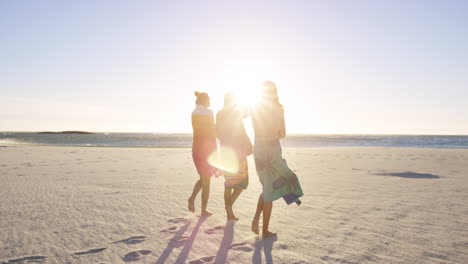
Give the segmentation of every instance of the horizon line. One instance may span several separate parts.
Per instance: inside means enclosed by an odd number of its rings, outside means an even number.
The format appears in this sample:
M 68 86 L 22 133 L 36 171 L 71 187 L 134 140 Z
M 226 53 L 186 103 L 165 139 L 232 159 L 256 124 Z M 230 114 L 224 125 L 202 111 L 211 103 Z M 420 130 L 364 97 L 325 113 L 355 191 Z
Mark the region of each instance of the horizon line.
M 371 136 L 468 136 L 468 134 L 434 134 L 398 133 L 317 133 L 297 132 L 293 132 L 286 135 L 316 135 L 318 136 L 323 135 L 358 136 L 362 135 Z M 29 133 L 52 132 L 58 132 L 73 131 L 94 133 L 99 134 L 112 133 L 116 134 L 117 133 L 142 134 L 182 134 L 186 135 L 193 134 L 193 132 L 183 132 L 177 131 L 173 132 L 163 131 L 156 132 L 140 131 L 98 131 L 76 130 L 62 130 L 58 131 L 52 130 L 28 130 L 20 131 L 7 130 L 3 131 L 0 131 L 0 133 Z

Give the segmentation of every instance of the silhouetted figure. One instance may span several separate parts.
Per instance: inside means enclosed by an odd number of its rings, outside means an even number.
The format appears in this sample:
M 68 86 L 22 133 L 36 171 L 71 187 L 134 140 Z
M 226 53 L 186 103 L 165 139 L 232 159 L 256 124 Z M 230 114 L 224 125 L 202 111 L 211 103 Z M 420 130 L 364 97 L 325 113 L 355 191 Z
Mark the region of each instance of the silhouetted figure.
M 262 237 L 267 237 L 276 236 L 276 233 L 270 232 L 268 228 L 272 209 L 272 202 L 282 197 L 289 204 L 294 202 L 298 204 L 302 203 L 299 199 L 303 194 L 300 184 L 296 175 L 288 166 L 284 158 L 283 160 L 280 139 L 286 136 L 284 113 L 284 109 L 279 100 L 276 85 L 272 82 L 265 82 L 262 86 L 261 102 L 254 107 L 251 111 L 252 122 L 255 134 L 255 139 L 253 151 L 256 166 L 256 170 L 263 187 L 263 191 L 259 198 L 256 212 L 251 227 L 253 232 L 259 234 L 259 218 L 263 211 L 263 220 Z
M 217 147 L 216 140 L 216 134 L 213 113 L 209 108 L 210 104 L 210 99 L 207 93 L 195 92 L 196 100 L 196 107 L 192 113 L 193 140 L 192 151 L 193 160 L 200 178 L 195 185 L 192 194 L 188 200 L 188 208 L 191 212 L 195 212 L 194 203 L 195 199 L 200 190 L 202 190 L 202 199 L 201 216 L 209 216 L 212 214 L 206 210 L 209 197 L 211 176 L 215 173 L 215 169 L 208 164 L 208 158 L 211 153 L 215 152 Z
M 235 162 L 237 164 L 227 164 L 238 169 L 235 171 L 224 171 L 225 183 L 225 190 L 224 194 L 225 206 L 228 220 L 239 220 L 234 214 L 232 207 L 234 203 L 243 190 L 247 188 L 248 184 L 248 171 L 247 156 L 252 154 L 252 145 L 248 137 L 243 124 L 243 120 L 247 115 L 247 111 L 240 109 L 236 104 L 236 99 L 232 93 L 227 93 L 224 98 L 224 107 L 216 114 L 216 130 L 217 136 L 220 142 L 220 156 L 223 161 L 223 153 L 228 152 L 228 154 L 234 153 L 235 158 L 227 162 Z

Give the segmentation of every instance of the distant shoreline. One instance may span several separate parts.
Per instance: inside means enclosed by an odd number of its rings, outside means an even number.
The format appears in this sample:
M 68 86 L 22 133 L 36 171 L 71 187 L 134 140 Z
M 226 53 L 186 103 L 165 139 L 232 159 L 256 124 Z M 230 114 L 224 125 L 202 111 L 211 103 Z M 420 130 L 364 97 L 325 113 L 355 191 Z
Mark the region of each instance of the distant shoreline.
M 83 131 L 62 131 L 56 132 L 47 131 L 43 132 L 39 132 L 36 134 L 95 134 L 95 133 Z
M 193 134 L 187 134 L 122 133 L 104 133 L 73 130 L 54 132 L 49 131 L 29 133 L 0 133 L 0 144 L 18 145 L 22 144 L 45 145 L 91 146 L 135 147 L 191 147 L 193 143 Z M 346 135 L 297 135 L 291 134 L 281 141 L 282 147 L 333 147 L 337 146 L 342 147 L 405 147 L 428 148 L 439 148 L 468 149 L 468 136 L 381 136 L 364 135 L 360 136 Z
M 368 134 L 364 133 L 360 134 L 335 133 L 288 133 L 289 136 L 329 136 L 333 137 L 354 136 L 386 137 L 468 137 L 468 134 L 401 134 L 397 133 L 381 134 Z M 108 131 L 91 132 L 83 131 L 56 131 L 58 132 L 50 131 L 22 131 L 7 130 L 3 131 L 0 131 L 0 134 L 10 134 L 14 133 L 27 134 L 142 134 L 165 135 L 182 135 L 180 136 L 192 135 L 192 132 L 130 132 Z

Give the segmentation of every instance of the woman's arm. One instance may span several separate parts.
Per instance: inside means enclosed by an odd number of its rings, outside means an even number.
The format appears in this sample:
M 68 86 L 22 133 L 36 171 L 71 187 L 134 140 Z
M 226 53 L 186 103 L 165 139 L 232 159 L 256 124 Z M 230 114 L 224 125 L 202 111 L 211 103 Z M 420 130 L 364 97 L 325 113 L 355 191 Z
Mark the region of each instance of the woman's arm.
M 286 134 L 285 123 L 284 113 L 284 109 L 282 106 L 281 109 L 278 111 L 280 112 L 279 117 L 279 138 L 285 138 Z
M 219 111 L 217 115 L 216 114 L 215 127 L 216 135 L 219 140 L 219 138 L 222 132 L 221 130 L 220 123 L 220 116 Z
M 208 129 L 212 135 L 212 136 L 216 138 L 217 134 L 217 129 L 215 125 L 215 121 L 214 116 L 212 111 L 210 109 L 209 119 L 209 123 L 207 125 L 209 126 Z
M 244 119 L 250 116 L 251 114 L 251 107 L 247 106 L 240 108 L 239 112 L 242 120 L 243 119 Z

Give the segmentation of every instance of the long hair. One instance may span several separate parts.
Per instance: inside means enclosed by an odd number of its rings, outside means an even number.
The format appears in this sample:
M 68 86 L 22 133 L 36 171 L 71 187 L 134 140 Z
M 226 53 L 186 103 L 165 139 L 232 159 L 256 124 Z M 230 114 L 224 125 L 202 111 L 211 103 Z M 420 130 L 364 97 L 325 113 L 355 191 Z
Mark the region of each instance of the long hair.
M 279 101 L 279 99 L 276 85 L 271 81 L 265 81 L 262 85 L 262 94 L 261 96 L 263 100 L 267 102 L 277 106 L 283 109 L 283 107 Z

